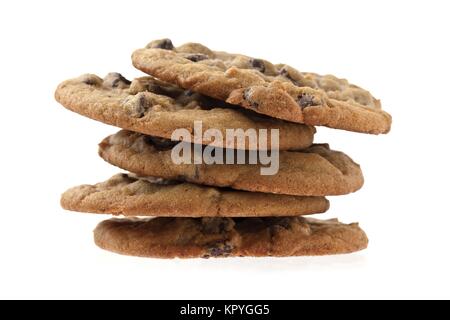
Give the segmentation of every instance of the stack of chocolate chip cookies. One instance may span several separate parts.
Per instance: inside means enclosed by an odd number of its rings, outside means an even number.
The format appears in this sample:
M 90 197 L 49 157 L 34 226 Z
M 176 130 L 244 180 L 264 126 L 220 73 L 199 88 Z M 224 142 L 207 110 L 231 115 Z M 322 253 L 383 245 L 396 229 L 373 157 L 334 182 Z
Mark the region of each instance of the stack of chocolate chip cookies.
M 133 66 L 149 75 L 130 81 L 118 73 L 111 73 L 103 78 L 90 74 L 60 83 L 55 94 L 56 100 L 70 110 L 88 117 L 124 129 L 100 141 L 99 154 L 104 160 L 128 172 L 118 174 L 101 183 L 71 188 L 61 196 L 62 208 L 75 211 L 123 216 L 101 222 L 94 231 L 95 243 L 102 248 L 122 254 L 163 258 L 223 257 L 232 256 L 292 256 L 337 254 L 354 252 L 367 247 L 368 239 L 358 224 L 344 224 L 334 220 L 319 220 L 303 216 L 325 212 L 330 207 L 326 195 L 342 195 L 357 191 L 363 184 L 363 176 L 359 166 L 350 157 L 323 144 L 313 144 L 316 125 L 357 132 L 376 134 L 388 133 L 392 117 L 381 109 L 380 102 L 367 91 L 334 76 L 301 72 L 285 64 L 273 64 L 265 60 L 210 49 L 198 43 L 188 43 L 175 48 L 169 38 L 152 42 L 132 54 Z M 269 174 L 262 173 L 267 164 L 260 161 L 197 161 L 198 150 L 216 160 L 240 153 L 247 160 L 266 154 L 276 163 L 276 171 Z M 231 129 L 236 134 L 232 140 L 226 139 Z M 181 150 L 183 162 L 173 157 Z M 200 122 L 202 130 L 199 136 L 196 126 Z M 214 138 L 204 132 L 214 132 Z M 240 138 L 243 144 L 234 144 Z M 184 135 L 173 134 L 181 131 Z

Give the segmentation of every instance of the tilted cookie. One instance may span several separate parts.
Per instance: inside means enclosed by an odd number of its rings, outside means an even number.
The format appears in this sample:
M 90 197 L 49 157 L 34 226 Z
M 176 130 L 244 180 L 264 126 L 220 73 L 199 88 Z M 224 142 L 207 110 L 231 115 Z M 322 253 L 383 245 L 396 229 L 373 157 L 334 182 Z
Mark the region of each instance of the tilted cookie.
M 314 219 L 297 217 L 282 217 L 278 218 L 205 218 L 201 219 L 185 218 L 122 219 L 112 219 L 101 222 L 94 231 L 94 241 L 101 248 L 121 254 L 145 257 L 164 258 L 178 258 L 241 257 L 246 256 L 259 257 L 272 256 L 276 257 L 299 256 L 314 256 L 350 253 L 365 249 L 368 244 L 367 236 L 357 224 L 343 224 L 335 220 L 327 220 L 323 221 Z
M 221 132 L 224 141 L 211 141 L 204 139 L 202 143 L 217 146 L 223 146 L 234 147 L 226 143 L 226 129 L 254 129 L 258 135 L 260 129 L 268 129 L 267 146 L 260 146 L 261 149 L 271 148 L 270 129 L 279 129 L 279 150 L 296 150 L 306 148 L 312 144 L 315 131 L 314 127 L 292 123 L 261 116 L 253 112 L 242 112 L 223 102 L 190 91 L 186 91 L 174 86 L 149 77 L 138 78 L 130 82 L 118 73 L 110 73 L 103 79 L 95 75 L 87 74 L 74 79 L 65 81 L 59 85 L 55 93 L 56 100 L 70 110 L 93 119 L 122 128 L 155 136 L 170 139 L 174 129 L 187 129 L 193 138 L 194 131 L 194 121 L 202 121 L 203 132 L 209 129 L 215 129 Z M 255 149 L 247 141 L 246 149 Z
M 339 79 L 331 75 L 322 76 L 312 73 L 301 72 L 287 65 L 281 64 L 275 65 L 265 60 L 252 58 L 244 55 L 213 51 L 198 43 L 188 43 L 175 48 L 169 38 L 150 42 L 146 48 L 135 51 L 132 58 L 135 67 L 160 79 L 200 93 L 238 105 L 272 117 L 310 125 L 320 125 L 352 131 L 376 134 L 389 132 L 391 124 L 391 116 L 382 110 L 380 102 L 367 91 L 354 85 L 343 79 Z
M 168 179 L 177 179 L 195 183 L 258 192 L 274 193 L 307 196 L 341 195 L 356 191 L 363 186 L 363 176 L 359 165 L 354 162 L 345 153 L 330 150 L 328 145 L 314 145 L 300 152 L 283 151 L 279 152 L 279 172 L 275 175 L 260 175 L 260 164 L 175 164 L 171 156 L 172 149 L 176 143 L 133 132 L 122 130 L 116 134 L 106 138 L 99 144 L 99 153 L 102 158 L 113 165 L 142 176 L 153 176 Z
M 128 174 L 118 174 L 106 181 L 93 185 L 81 185 L 68 190 L 61 196 L 61 204 L 63 208 L 74 211 L 94 213 L 133 216 L 182 217 L 250 217 L 273 216 L 297 216 L 325 212 L 329 207 L 329 202 L 323 197 L 306 197 L 257 193 L 210 187 L 187 183 L 151 178 L 141 178 Z

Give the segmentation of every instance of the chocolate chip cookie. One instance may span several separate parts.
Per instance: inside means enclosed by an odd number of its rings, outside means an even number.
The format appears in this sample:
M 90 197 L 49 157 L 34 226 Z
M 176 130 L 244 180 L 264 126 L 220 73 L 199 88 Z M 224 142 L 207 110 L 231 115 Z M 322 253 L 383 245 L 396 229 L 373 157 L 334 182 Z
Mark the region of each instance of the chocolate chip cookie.
M 150 77 L 137 78 L 131 82 L 118 73 L 110 73 L 104 79 L 92 74 L 87 74 L 74 79 L 65 81 L 59 85 L 55 93 L 56 100 L 70 110 L 93 119 L 112 125 L 138 132 L 169 139 L 175 129 L 187 129 L 192 139 L 194 134 L 194 121 L 202 121 L 203 130 L 214 129 L 220 131 L 224 141 L 209 140 L 205 138 L 200 143 L 216 146 L 235 147 L 226 141 L 226 129 L 254 130 L 259 140 L 259 129 L 268 129 L 267 145 L 259 145 L 257 149 L 263 149 L 271 148 L 271 142 L 270 135 L 271 129 L 279 129 L 279 150 L 296 150 L 308 147 L 312 144 L 315 131 L 314 127 L 282 121 L 259 115 L 253 112 L 243 112 L 224 102 L 189 91 L 184 90 L 177 87 Z M 246 139 L 245 149 L 256 149 Z
M 140 219 L 112 219 L 101 222 L 94 231 L 95 243 L 101 248 L 121 254 L 145 257 L 164 258 L 179 258 L 242 257 L 246 256 L 259 257 L 271 256 L 275 257 L 328 255 L 349 253 L 365 249 L 368 244 L 368 240 L 363 230 L 356 224 L 344 224 L 334 220 L 321 221 L 314 219 L 298 217 L 280 217 L 276 218 L 166 218 Z
M 390 132 L 391 116 L 381 109 L 380 101 L 375 98 L 367 91 L 342 79 L 329 75 L 322 76 L 314 73 L 301 72 L 286 64 L 273 64 L 268 61 L 243 55 L 211 50 L 202 44 L 188 43 L 175 48 L 169 39 L 151 41 L 145 48 L 135 51 L 131 57 L 135 67 L 157 78 L 200 93 L 276 118 L 311 125 L 318 125 L 358 132 L 377 134 Z
M 312 146 L 302 151 L 279 151 L 279 172 L 275 175 L 260 175 L 261 164 L 175 164 L 172 159 L 171 153 L 174 144 L 167 140 L 155 139 L 150 136 L 124 130 L 116 134 L 106 138 L 99 144 L 99 154 L 106 161 L 125 170 L 144 176 L 152 176 L 201 184 L 249 191 L 292 195 L 311 196 L 341 195 L 356 191 L 363 186 L 363 177 L 360 167 L 349 157 L 341 152 L 330 150 L 329 146 L 324 144 Z
M 185 217 L 250 217 L 273 216 L 294 216 L 326 212 L 329 207 L 329 201 L 323 197 L 308 197 L 268 194 L 233 190 L 225 188 L 218 188 L 153 178 L 144 178 L 129 174 L 117 174 L 104 182 L 93 185 L 82 185 L 67 190 L 61 197 L 61 206 L 68 210 L 93 213 L 132 216 Z

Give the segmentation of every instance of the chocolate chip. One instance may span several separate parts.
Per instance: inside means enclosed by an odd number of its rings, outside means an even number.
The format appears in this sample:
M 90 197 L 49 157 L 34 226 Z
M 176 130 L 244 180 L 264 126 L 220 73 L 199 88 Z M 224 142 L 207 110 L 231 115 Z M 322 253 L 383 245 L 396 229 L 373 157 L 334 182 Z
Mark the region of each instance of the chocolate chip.
M 289 80 L 295 85 L 298 86 L 302 86 L 300 82 L 292 78 L 288 71 L 286 67 L 283 67 L 279 72 L 279 74 L 283 76 Z
M 308 107 L 317 105 L 314 100 L 314 97 L 308 94 L 301 94 L 298 98 L 298 102 L 299 106 L 303 109 Z
M 184 95 L 184 90 L 174 86 L 165 84 L 155 81 L 150 81 L 146 86 L 146 90 L 157 95 L 161 95 L 176 99 L 182 95 Z
M 253 68 L 256 69 L 262 73 L 266 72 L 265 71 L 265 65 L 263 60 L 259 59 L 251 59 L 250 63 Z
M 131 82 L 119 73 L 113 72 L 115 73 L 110 73 L 105 77 L 104 81 L 104 85 L 112 88 L 116 88 L 120 86 L 121 84 L 124 86 L 128 86 L 132 83 Z
M 234 247 L 229 244 L 220 243 L 216 243 L 213 247 L 209 248 L 208 253 L 209 251 L 209 255 L 206 256 L 218 257 L 223 256 L 229 256 L 232 252 Z
M 166 90 L 161 86 L 155 83 L 149 83 L 147 87 L 147 91 L 148 91 L 155 94 L 160 95 L 164 95 L 166 94 Z
M 158 151 L 165 151 L 170 150 L 176 145 L 180 142 L 167 139 L 157 137 L 149 136 L 145 136 L 144 138 L 144 142 L 155 147 Z
M 208 56 L 207 56 L 203 54 L 191 54 L 186 56 L 185 57 L 185 58 L 193 62 L 196 62 L 208 59 Z
M 97 84 L 98 83 L 94 80 L 95 79 L 87 78 L 81 82 L 85 83 L 84 84 L 92 86 Z
M 118 75 L 118 76 L 117 80 L 116 78 L 112 85 L 114 86 L 112 87 L 116 87 L 117 86 L 119 82 L 121 82 L 127 85 L 130 85 L 131 83 L 131 81 L 127 79 L 120 74 L 116 74 Z
M 153 48 L 157 48 L 167 50 L 173 50 L 174 48 L 174 47 L 171 40 L 167 38 L 165 39 L 159 40 L 154 42 L 151 46 Z
M 279 74 L 288 78 L 290 77 L 287 69 L 285 68 L 287 67 L 283 67 L 279 72 Z
M 146 95 L 141 94 L 138 98 L 136 108 L 136 113 L 138 118 L 142 118 L 145 114 L 149 108 L 149 104 L 145 96 Z

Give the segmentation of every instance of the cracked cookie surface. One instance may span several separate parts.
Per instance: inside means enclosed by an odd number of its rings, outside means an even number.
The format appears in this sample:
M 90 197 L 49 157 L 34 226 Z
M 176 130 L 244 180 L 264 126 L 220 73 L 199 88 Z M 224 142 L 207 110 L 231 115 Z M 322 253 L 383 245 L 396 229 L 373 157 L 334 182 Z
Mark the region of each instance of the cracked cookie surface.
M 307 197 L 257 193 L 205 186 L 153 178 L 144 178 L 129 174 L 117 174 L 106 181 L 93 185 L 81 185 L 68 190 L 61 196 L 61 204 L 64 209 L 81 212 L 130 216 L 186 217 L 221 217 L 225 216 L 240 217 L 281 216 L 294 216 L 326 212 L 329 207 L 329 201 L 323 197 Z
M 362 187 L 364 179 L 360 167 L 349 157 L 341 152 L 330 150 L 329 146 L 324 144 L 312 146 L 302 151 L 279 151 L 279 172 L 275 175 L 260 175 L 261 165 L 257 164 L 189 164 L 174 164 L 171 157 L 172 145 L 161 144 L 150 137 L 142 134 L 123 130 L 105 139 L 99 144 L 99 155 L 106 161 L 125 170 L 135 173 L 141 176 L 152 176 L 201 184 L 257 192 L 310 196 L 342 195 L 356 191 Z
M 101 222 L 94 231 L 94 240 L 99 247 L 120 254 L 145 257 L 164 258 L 185 258 L 236 257 L 250 256 L 257 257 L 272 256 L 276 257 L 299 256 L 314 256 L 350 253 L 365 249 L 368 244 L 367 236 L 357 223 L 344 224 L 335 220 L 321 220 L 299 217 L 279 217 L 275 218 L 163 218 L 141 219 L 112 219 Z
M 157 78 L 200 93 L 276 118 L 311 125 L 321 125 L 344 130 L 376 134 L 389 132 L 392 120 L 390 115 L 381 109 L 381 103 L 367 91 L 333 75 L 320 75 L 313 73 L 301 72 L 285 64 L 273 64 L 266 60 L 249 57 L 245 55 L 214 51 L 199 43 L 187 43 L 176 48 L 168 38 L 151 42 L 143 49 L 136 50 L 131 57 L 135 67 Z
M 208 140 L 204 139 L 201 143 L 216 146 L 226 146 L 226 129 L 254 129 L 258 135 L 260 129 L 268 129 L 268 148 L 271 148 L 270 129 L 279 129 L 279 150 L 296 150 L 306 148 L 312 144 L 315 131 L 314 127 L 282 121 L 259 115 L 253 112 L 243 112 L 226 103 L 159 81 L 151 77 L 143 77 L 130 81 L 117 73 L 110 73 L 104 79 L 92 74 L 87 74 L 74 79 L 65 81 L 59 85 L 55 93 L 56 100 L 70 110 L 93 119 L 122 128 L 155 136 L 170 139 L 174 129 L 187 129 L 192 139 L 194 132 L 194 121 L 202 121 L 203 131 L 210 129 L 217 129 L 222 135 L 223 141 Z M 247 142 L 246 149 L 255 149 Z

